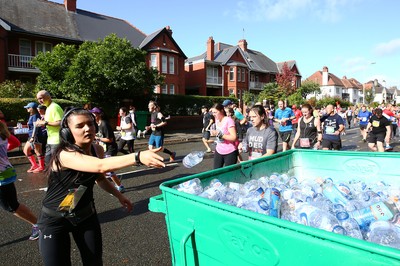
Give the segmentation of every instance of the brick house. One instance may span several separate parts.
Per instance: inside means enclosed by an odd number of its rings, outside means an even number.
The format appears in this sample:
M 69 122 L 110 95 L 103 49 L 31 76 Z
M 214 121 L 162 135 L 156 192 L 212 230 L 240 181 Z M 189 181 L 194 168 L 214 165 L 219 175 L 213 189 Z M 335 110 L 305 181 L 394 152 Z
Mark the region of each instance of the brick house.
M 316 95 L 314 94 L 306 96 L 308 98 L 315 97 L 319 99 L 326 97 L 338 97 L 349 102 L 354 104 L 363 102 L 362 93 L 363 88 L 362 84 L 353 78 L 347 79 L 346 75 L 341 79 L 332 73 L 329 72 L 328 67 L 324 66 L 322 71 L 317 71 L 305 80 L 316 82 L 320 87 L 321 93 Z
M 0 0 L 0 81 L 17 79 L 26 82 L 34 82 L 40 71 L 32 66 L 29 61 L 40 52 L 51 51 L 54 46 L 60 43 L 79 45 L 85 41 L 97 41 L 114 32 L 119 38 L 125 38 L 131 42 L 133 47 L 142 49 L 148 52 L 147 59 L 148 65 L 157 68 L 165 77 L 166 86 L 162 88 L 154 88 L 156 92 L 162 92 L 184 94 L 184 60 L 187 58 L 172 37 L 172 30 L 167 27 L 147 35 L 126 21 L 120 19 L 77 9 L 77 0 L 64 0 L 64 5 L 45 0 Z
M 186 78 L 186 94 L 209 96 L 226 96 L 233 95 L 241 100 L 242 94 L 246 91 L 257 93 L 262 90 L 267 83 L 275 81 L 276 74 L 280 71 L 279 65 L 259 51 L 248 49 L 248 45 L 246 40 L 240 40 L 236 46 L 215 42 L 212 36 L 207 41 L 206 50 L 203 54 L 187 59 L 185 63 Z M 291 61 L 290 69 L 296 71 L 296 79 L 294 82 L 298 88 L 300 85 L 301 76 L 297 68 L 295 61 Z

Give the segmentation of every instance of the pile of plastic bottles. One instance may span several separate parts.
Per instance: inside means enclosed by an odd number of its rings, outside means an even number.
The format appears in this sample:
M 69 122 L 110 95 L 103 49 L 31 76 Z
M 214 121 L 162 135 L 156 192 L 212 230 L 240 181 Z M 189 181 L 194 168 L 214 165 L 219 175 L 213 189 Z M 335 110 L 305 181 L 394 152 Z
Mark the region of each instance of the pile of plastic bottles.
M 243 184 L 232 182 L 221 183 L 218 179 L 214 179 L 206 186 L 197 178 L 189 180 L 174 187 L 175 189 L 202 197 L 259 213 L 283 219 L 328 231 L 400 249 L 400 187 L 395 187 L 385 183 L 383 181 L 370 184 L 361 181 L 335 182 L 330 178 L 311 178 L 299 182 L 297 177 L 275 173 L 269 176 L 264 176 L 257 179 L 250 180 Z

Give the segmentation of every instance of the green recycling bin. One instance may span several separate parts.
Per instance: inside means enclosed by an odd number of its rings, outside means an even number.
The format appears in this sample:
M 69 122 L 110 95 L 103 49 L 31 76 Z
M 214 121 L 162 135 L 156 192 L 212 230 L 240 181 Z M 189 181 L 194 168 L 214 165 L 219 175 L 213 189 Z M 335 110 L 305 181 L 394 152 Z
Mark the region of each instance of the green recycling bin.
M 149 211 L 165 214 L 173 265 L 209 266 L 238 265 L 242 266 L 253 265 L 278 265 L 282 266 L 325 265 L 333 266 L 350 265 L 387 266 L 400 265 L 400 251 L 396 249 L 314 228 L 253 212 L 179 191 L 172 187 L 190 179 L 199 178 L 203 184 L 209 184 L 211 180 L 217 178 L 223 183 L 228 181 L 240 183 L 276 172 L 287 172 L 299 178 L 330 176 L 339 181 L 351 178 L 362 180 L 377 181 L 384 179 L 389 184 L 398 185 L 400 176 L 395 167 L 400 161 L 400 154 L 391 153 L 297 150 L 295 149 L 265 157 L 164 182 L 159 186 L 163 194 L 150 198 Z
M 136 111 L 135 113 L 136 117 L 136 121 L 138 129 L 142 131 L 144 131 L 146 125 L 147 126 L 148 124 L 148 119 L 150 115 L 150 113 L 146 111 Z

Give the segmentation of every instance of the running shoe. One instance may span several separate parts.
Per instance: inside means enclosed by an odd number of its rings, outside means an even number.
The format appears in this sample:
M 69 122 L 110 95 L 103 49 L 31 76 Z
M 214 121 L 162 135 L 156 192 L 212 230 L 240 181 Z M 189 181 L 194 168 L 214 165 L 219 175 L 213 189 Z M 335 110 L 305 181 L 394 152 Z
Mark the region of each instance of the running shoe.
M 389 145 L 386 145 L 385 147 L 385 151 L 392 150 L 393 150 L 393 147 Z
M 29 240 L 33 241 L 38 239 L 39 237 L 39 233 L 40 231 L 37 225 L 33 225 L 32 228 L 32 233 L 30 237 L 29 236 Z

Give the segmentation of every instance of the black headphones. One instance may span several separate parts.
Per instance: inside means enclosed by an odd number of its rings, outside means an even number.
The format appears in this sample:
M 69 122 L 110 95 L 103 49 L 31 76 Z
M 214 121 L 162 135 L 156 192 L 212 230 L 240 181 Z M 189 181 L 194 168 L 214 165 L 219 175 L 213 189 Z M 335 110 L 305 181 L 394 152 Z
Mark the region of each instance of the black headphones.
M 75 140 L 71 131 L 69 127 L 68 126 L 68 117 L 74 112 L 80 111 L 87 112 L 92 119 L 96 129 L 96 133 L 98 131 L 98 127 L 97 123 L 93 114 L 88 111 L 84 109 L 79 107 L 80 108 L 72 108 L 65 113 L 61 121 L 60 127 L 61 126 L 59 134 L 60 139 L 66 142 L 74 144 L 75 142 Z

